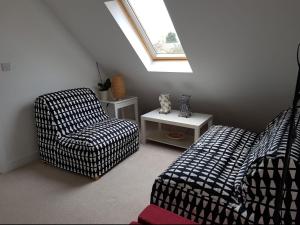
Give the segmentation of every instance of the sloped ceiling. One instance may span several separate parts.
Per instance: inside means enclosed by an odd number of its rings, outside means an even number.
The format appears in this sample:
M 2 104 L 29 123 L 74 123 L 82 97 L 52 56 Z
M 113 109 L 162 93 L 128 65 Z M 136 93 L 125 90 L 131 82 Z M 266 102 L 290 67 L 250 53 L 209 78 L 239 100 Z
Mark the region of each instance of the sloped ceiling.
M 299 20 L 300 1 L 260 0 L 243 1 L 229 0 L 224 1 L 212 0 L 165 0 L 166 4 L 193 70 L 194 74 L 166 73 L 151 73 L 147 71 L 107 9 L 102 0 L 45 0 L 45 2 L 61 20 L 65 26 L 79 41 L 103 66 L 109 76 L 119 71 L 125 75 L 128 92 L 139 97 L 140 111 L 143 113 L 159 106 L 157 98 L 160 93 L 167 92 L 172 95 L 173 105 L 177 107 L 177 99 L 180 94 L 192 94 L 192 110 L 213 114 L 217 123 L 258 131 L 264 127 L 268 121 L 283 109 L 288 107 L 292 99 L 297 74 L 296 57 L 296 47 L 300 37 Z

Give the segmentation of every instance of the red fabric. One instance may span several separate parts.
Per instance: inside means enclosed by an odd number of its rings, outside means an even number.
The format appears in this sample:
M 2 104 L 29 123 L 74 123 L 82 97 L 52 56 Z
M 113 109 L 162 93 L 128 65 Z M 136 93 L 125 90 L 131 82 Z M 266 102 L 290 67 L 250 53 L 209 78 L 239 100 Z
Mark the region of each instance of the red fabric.
M 132 225 L 139 225 L 141 224 L 135 221 L 133 221 L 129 224 Z
M 178 215 L 164 209 L 157 207 L 159 206 L 153 205 L 151 204 L 145 208 L 139 216 L 138 218 L 138 222 L 142 224 L 198 224 L 194 222 Z

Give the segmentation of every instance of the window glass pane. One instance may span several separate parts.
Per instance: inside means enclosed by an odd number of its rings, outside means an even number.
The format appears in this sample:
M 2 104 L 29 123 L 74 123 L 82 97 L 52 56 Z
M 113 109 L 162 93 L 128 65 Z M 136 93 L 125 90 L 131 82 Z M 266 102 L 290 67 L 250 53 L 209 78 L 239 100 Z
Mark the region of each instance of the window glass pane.
M 157 54 L 184 54 L 184 51 L 182 47 L 168 12 L 163 0 L 128 0 L 129 3 L 142 27 L 146 34 L 154 49 Z

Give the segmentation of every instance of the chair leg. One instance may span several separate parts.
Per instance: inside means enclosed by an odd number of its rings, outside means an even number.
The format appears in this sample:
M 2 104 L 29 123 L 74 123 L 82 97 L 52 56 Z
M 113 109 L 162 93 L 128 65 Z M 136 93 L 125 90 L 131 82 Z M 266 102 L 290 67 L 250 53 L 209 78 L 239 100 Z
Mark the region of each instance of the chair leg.
M 95 181 L 99 180 L 100 178 L 100 176 L 96 176 L 92 179 Z

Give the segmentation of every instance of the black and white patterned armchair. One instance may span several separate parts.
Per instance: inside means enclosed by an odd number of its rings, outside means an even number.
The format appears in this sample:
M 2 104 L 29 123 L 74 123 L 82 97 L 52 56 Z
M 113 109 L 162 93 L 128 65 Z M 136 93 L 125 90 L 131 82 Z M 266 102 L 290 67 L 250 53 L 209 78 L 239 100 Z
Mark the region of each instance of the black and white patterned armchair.
M 277 116 L 267 127 L 264 131 L 258 134 L 236 128 L 220 126 L 214 126 L 210 129 L 194 144 L 186 151 L 162 174 L 154 181 L 150 202 L 201 224 L 274 224 L 275 202 L 282 193 L 278 192 L 281 180 L 289 130 L 289 120 L 292 110 L 286 110 Z M 294 122 L 296 130 L 296 137 L 293 143 L 286 182 L 286 195 L 282 207 L 281 216 L 282 224 L 300 224 L 300 197 L 299 193 L 300 185 L 300 112 L 298 111 Z
M 94 93 L 89 88 L 80 88 L 52 93 L 38 97 L 35 102 L 35 114 L 40 154 L 42 160 L 54 166 L 73 172 L 96 179 L 108 171 L 120 162 L 138 150 L 139 144 L 139 136 L 138 125 L 129 121 L 109 118 L 103 109 Z

